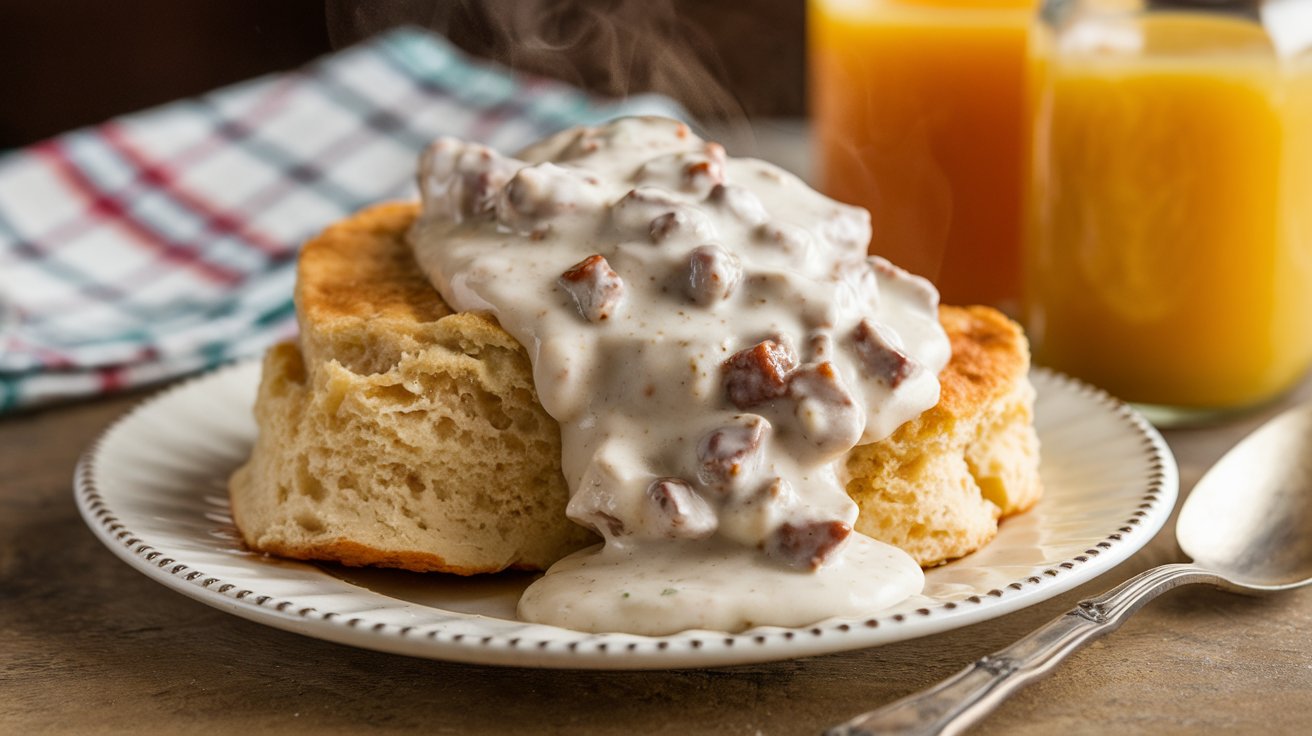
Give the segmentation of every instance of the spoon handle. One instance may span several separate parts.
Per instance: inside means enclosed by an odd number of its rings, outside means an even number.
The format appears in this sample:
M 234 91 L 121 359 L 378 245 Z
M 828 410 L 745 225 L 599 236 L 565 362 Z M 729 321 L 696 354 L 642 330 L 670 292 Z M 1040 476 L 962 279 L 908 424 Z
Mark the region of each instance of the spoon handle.
M 955 675 L 932 687 L 828 729 L 824 736 L 873 736 L 877 734 L 929 735 L 959 733 L 992 711 L 1015 691 L 1049 673 L 1068 655 L 1096 638 L 1115 630 L 1133 613 L 1161 593 L 1179 585 L 1202 582 L 1225 584 L 1219 576 L 1191 564 L 1168 564 L 1145 571 L 1100 596 L 1080 601 L 1073 609 L 1000 651 L 982 658 Z

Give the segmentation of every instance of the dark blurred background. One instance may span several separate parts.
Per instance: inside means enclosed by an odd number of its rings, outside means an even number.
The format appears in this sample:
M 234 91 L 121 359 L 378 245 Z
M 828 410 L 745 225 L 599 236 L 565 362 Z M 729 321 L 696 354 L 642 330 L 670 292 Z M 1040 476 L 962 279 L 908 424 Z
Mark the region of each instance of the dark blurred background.
M 0 149 L 24 145 L 67 130 L 274 71 L 291 68 L 395 25 L 413 23 L 439 31 L 466 50 L 522 70 L 545 74 L 609 95 L 653 91 L 675 96 L 700 118 L 801 115 L 804 107 L 804 0 L 375 0 L 60 0 L 56 2 L 0 0 Z

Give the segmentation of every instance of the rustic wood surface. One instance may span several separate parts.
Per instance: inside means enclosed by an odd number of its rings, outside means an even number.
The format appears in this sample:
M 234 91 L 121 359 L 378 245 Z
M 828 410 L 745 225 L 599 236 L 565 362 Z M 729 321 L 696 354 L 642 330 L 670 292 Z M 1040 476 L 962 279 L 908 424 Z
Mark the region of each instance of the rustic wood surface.
M 76 458 L 101 430 L 140 398 L 140 394 L 0 419 L 0 733 L 350 733 L 368 729 L 433 733 L 814 734 L 833 722 L 931 684 L 1065 611 L 1081 596 L 1095 593 L 1145 568 L 1181 558 L 1169 528 L 1136 557 L 1083 588 L 1000 619 L 933 637 L 866 650 L 795 661 L 713 670 L 636 673 L 534 671 L 443 663 L 369 652 L 286 633 L 221 613 L 152 582 L 115 558 L 84 526 L 75 509 L 70 484 Z M 1195 586 L 1171 592 L 1139 613 L 1119 631 L 1075 655 L 1053 676 L 1022 692 L 976 730 L 976 734 L 1134 733 L 1307 733 L 1312 709 L 1312 589 L 1253 600 Z M 1218 427 L 1166 433 L 1180 463 L 1184 490 L 1237 439 L 1279 408 L 1274 406 Z M 1279 405 L 1312 398 L 1312 383 Z
M 376 731 L 472 734 L 816 734 L 829 725 L 932 684 L 1100 592 L 1152 565 L 1183 559 L 1172 534 L 1174 521 L 1140 553 L 1105 575 L 1062 596 L 992 621 L 924 639 L 803 660 L 723 669 L 640 673 L 539 671 L 454 664 L 370 652 L 291 634 L 239 619 L 172 592 L 124 565 L 85 528 L 74 506 L 71 483 L 76 458 L 105 427 L 145 394 L 138 394 L 0 419 L 0 733 L 247 733 L 330 734 Z M 1072 656 L 1053 676 L 1021 692 L 972 732 L 982 735 L 1312 733 L 1312 589 L 1250 599 L 1196 585 L 1165 594 L 1114 633 Z M 1282 402 L 1215 427 L 1165 432 L 1180 465 L 1182 495 L 1238 439 L 1284 407 L 1312 399 L 1312 377 Z M 755 153 L 806 175 L 805 126 L 784 122 L 726 134 L 740 152 Z

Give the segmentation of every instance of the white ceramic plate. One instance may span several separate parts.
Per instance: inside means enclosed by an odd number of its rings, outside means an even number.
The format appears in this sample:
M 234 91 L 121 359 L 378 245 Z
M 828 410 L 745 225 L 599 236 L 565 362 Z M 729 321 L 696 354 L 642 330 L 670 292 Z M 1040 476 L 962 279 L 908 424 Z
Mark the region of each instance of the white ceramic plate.
M 1110 569 L 1147 543 L 1167 520 L 1177 496 L 1177 468 L 1162 438 L 1135 412 L 1099 391 L 1055 373 L 1036 369 L 1032 376 L 1038 391 L 1036 426 L 1042 442 L 1043 499 L 1031 512 L 1004 522 L 996 539 L 981 552 L 928 572 L 924 595 L 865 619 L 832 619 L 801 629 L 764 627 L 737 634 L 696 630 L 663 637 L 584 633 L 514 620 L 515 601 L 533 577 L 522 573 L 474 578 L 346 568 L 268 558 L 245 550 L 227 512 L 226 477 L 247 456 L 256 430 L 250 410 L 258 384 L 259 364 L 251 362 L 235 365 L 173 387 L 148 400 L 111 427 L 82 458 L 75 477 L 76 503 L 89 526 L 115 554 L 154 580 L 209 605 L 267 625 L 331 641 L 400 654 L 477 663 L 559 668 L 646 669 L 729 665 L 806 656 L 865 647 L 937 633 L 996 617 L 1051 597 Z

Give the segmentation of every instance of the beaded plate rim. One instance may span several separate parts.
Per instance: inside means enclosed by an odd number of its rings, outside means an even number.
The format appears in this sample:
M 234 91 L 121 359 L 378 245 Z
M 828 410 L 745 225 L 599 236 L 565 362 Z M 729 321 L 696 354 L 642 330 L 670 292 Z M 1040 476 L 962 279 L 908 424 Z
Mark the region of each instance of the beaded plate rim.
M 77 507 L 90 529 L 116 555 L 148 577 L 207 605 L 266 625 L 343 644 L 405 655 L 482 664 L 571 669 L 665 669 L 735 665 L 788 659 L 858 649 L 938 633 L 994 618 L 1048 599 L 1102 574 L 1146 545 L 1166 523 L 1178 496 L 1178 471 L 1173 456 L 1159 433 L 1136 410 L 1091 385 L 1049 369 L 1032 368 L 1041 403 L 1046 390 L 1092 402 L 1136 437 L 1148 471 L 1137 503 L 1117 526 L 1083 552 L 1029 575 L 971 597 L 863 619 L 834 619 L 801 628 L 763 627 L 739 633 L 692 631 L 661 637 L 588 633 L 538 626 L 532 628 L 551 632 L 551 636 L 510 636 L 492 631 L 476 634 L 450 631 L 449 621 L 422 625 L 402 625 L 318 607 L 230 582 L 160 548 L 160 543 L 127 527 L 115 503 L 122 491 L 103 489 L 103 466 L 123 459 L 105 455 L 105 447 L 125 429 L 188 395 L 221 383 L 244 371 L 258 380 L 258 361 L 248 359 L 176 383 L 143 400 L 105 429 L 80 458 L 73 481 Z M 500 621 L 483 616 L 433 609 L 463 622 Z

